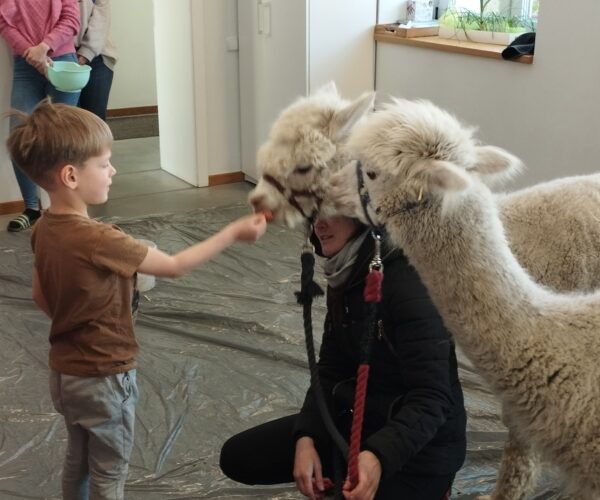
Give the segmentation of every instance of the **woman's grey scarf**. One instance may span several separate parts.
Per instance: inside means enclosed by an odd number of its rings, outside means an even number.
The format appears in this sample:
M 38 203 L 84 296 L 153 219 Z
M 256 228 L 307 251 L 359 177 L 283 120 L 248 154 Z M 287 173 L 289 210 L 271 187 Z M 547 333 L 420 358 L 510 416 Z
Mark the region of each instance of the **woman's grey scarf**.
M 324 266 L 325 277 L 328 283 L 331 288 L 336 288 L 345 283 L 351 272 L 358 255 L 359 250 L 370 230 L 366 229 L 357 235 L 351 240 L 336 254 L 326 260 Z

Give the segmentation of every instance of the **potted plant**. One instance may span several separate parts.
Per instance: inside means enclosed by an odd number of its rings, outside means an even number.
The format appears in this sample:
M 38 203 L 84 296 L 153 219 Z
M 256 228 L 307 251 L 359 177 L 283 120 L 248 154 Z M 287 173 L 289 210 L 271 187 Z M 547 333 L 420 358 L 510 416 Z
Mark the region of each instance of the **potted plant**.
M 448 9 L 440 19 L 439 36 L 443 38 L 453 38 L 475 42 L 508 45 L 521 33 L 535 31 L 535 20 L 530 18 L 510 15 L 504 15 L 494 12 L 486 12 L 486 8 L 491 0 L 480 0 L 480 11 L 476 12 L 465 9 Z

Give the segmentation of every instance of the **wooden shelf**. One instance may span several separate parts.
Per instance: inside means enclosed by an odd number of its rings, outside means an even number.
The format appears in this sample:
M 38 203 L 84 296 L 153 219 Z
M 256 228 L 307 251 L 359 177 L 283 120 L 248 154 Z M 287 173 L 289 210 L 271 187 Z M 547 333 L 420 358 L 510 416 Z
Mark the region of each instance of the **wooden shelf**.
M 377 42 L 393 43 L 425 48 L 441 51 L 465 54 L 475 56 L 503 60 L 501 54 L 505 47 L 498 45 L 479 43 L 442 38 L 438 36 L 431 36 L 412 38 L 406 38 L 390 33 L 382 32 L 376 28 L 374 37 Z M 524 55 L 516 59 L 505 61 L 527 64 L 532 64 L 533 60 L 533 55 Z

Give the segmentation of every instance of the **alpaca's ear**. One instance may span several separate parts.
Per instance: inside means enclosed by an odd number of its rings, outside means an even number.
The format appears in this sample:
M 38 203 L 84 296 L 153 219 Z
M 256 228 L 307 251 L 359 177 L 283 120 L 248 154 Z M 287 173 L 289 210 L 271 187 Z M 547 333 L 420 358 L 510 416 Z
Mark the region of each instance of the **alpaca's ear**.
M 518 174 L 523 168 L 523 164 L 520 159 L 503 149 L 495 146 L 478 146 L 476 149 L 476 161 L 474 165 L 467 170 L 470 172 L 480 175 L 485 182 L 485 176 L 493 176 L 494 179 L 503 180 L 507 180 Z
M 450 162 L 433 160 L 435 161 L 428 162 L 426 168 L 424 168 L 421 175 L 426 183 L 428 191 L 457 192 L 466 190 L 470 186 L 472 182 L 467 173 L 463 170 L 457 167 Z
M 315 95 L 330 95 L 339 96 L 339 94 L 336 85 L 334 81 L 329 81 L 329 82 L 323 85 L 316 90 Z
M 357 99 L 349 105 L 334 114 L 331 125 L 332 135 L 336 142 L 341 141 L 348 136 L 352 128 L 362 117 L 373 109 L 375 97 L 375 92 L 365 92 Z

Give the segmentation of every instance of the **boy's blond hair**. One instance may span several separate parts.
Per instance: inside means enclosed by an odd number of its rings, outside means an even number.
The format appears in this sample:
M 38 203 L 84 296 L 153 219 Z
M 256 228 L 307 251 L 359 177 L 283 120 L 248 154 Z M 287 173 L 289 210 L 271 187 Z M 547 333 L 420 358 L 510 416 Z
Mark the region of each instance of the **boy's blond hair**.
M 45 189 L 52 189 L 54 185 L 54 173 L 66 165 L 73 165 L 81 168 L 89 158 L 100 155 L 112 146 L 113 137 L 109 127 L 105 122 L 92 113 L 76 107 L 63 104 L 53 104 L 48 100 L 44 100 L 29 114 L 15 112 L 23 121 L 13 128 L 7 140 L 7 148 L 12 160 L 35 182 Z

